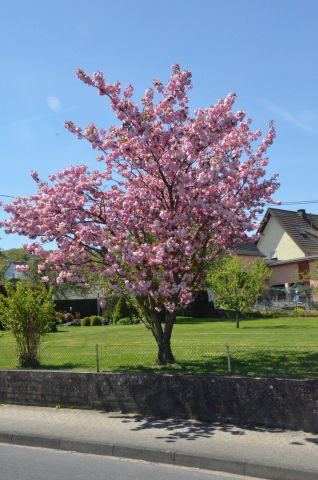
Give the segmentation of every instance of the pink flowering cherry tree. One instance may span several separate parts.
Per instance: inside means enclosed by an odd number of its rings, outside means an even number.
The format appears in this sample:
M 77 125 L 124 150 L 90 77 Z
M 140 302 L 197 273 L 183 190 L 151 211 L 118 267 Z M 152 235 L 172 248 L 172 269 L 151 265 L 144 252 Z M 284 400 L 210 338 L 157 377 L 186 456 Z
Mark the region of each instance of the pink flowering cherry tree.
M 174 363 L 174 357 L 171 348 L 171 336 L 177 310 L 189 304 L 204 282 L 208 265 L 220 253 L 231 249 L 245 237 L 246 233 L 255 229 L 257 218 L 278 186 L 276 176 L 266 179 L 267 151 L 275 136 L 274 126 L 270 124 L 268 134 L 262 138 L 261 132 L 251 130 L 251 120 L 241 111 L 233 112 L 235 94 L 230 94 L 213 105 L 190 112 L 187 92 L 192 88 L 191 73 L 180 69 L 179 65 L 174 65 L 170 79 L 165 85 L 158 80 L 147 90 L 139 103 L 132 100 L 134 88 L 130 85 L 122 90 L 120 83 L 110 84 L 99 71 L 90 76 L 81 69 L 77 71 L 78 78 L 86 84 L 96 88 L 99 95 L 106 97 L 118 120 L 116 124 L 108 129 L 98 129 L 92 122 L 84 130 L 70 121 L 66 122 L 66 128 L 80 139 L 87 140 L 98 153 L 99 169 L 90 171 L 86 165 L 70 167 L 42 181 L 36 172 L 31 173 L 38 186 L 37 194 L 24 198 L 17 198 L 4 208 L 11 217 L 2 223 L 7 232 L 25 235 L 37 242 L 28 247 L 32 254 L 45 258 L 39 269 L 45 282 L 53 281 L 46 271 L 55 272 L 54 281 L 60 284 L 66 281 L 85 282 L 84 272 L 88 271 L 107 278 L 114 291 L 127 293 L 135 299 L 157 343 L 159 364 Z M 56 241 L 57 249 L 50 252 L 43 250 L 43 244 Z M 160 322 L 164 313 L 165 323 Z

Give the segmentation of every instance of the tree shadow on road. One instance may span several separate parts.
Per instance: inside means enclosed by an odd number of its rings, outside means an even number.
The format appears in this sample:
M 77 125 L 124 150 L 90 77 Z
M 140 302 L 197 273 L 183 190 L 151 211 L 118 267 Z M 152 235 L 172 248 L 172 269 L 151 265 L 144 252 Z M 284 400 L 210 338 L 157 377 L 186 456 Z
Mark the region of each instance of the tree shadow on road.
M 305 438 L 306 441 L 317 445 L 318 447 L 318 438 L 307 438 L 309 437 Z
M 109 417 L 112 418 L 121 419 L 123 423 L 131 423 L 131 431 L 154 430 L 153 433 L 156 439 L 161 439 L 168 443 L 173 443 L 181 439 L 192 441 L 202 438 L 210 438 L 218 431 L 228 433 L 237 436 L 242 436 L 246 434 L 245 430 L 264 431 L 275 433 L 283 432 L 283 430 L 276 428 L 236 426 L 232 424 L 227 424 L 216 422 L 210 423 L 206 423 L 184 419 L 160 419 L 149 416 L 133 415 L 116 415 Z

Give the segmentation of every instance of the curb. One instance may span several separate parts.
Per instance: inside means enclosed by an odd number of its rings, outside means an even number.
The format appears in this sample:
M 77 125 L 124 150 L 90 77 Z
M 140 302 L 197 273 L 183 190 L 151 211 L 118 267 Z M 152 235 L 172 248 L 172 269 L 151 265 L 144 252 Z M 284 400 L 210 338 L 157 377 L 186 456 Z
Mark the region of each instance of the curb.
M 311 471 L 304 471 L 242 461 L 235 461 L 224 458 L 209 457 L 193 455 L 171 450 L 161 450 L 138 447 L 132 447 L 128 445 L 117 445 L 109 443 L 91 442 L 81 441 L 62 438 L 54 438 L 43 436 L 0 432 L 0 443 L 25 446 L 38 447 L 66 451 L 72 451 L 83 453 L 141 460 L 150 462 L 159 463 L 210 470 L 217 472 L 224 472 L 228 473 L 271 480 L 318 480 L 318 473 Z

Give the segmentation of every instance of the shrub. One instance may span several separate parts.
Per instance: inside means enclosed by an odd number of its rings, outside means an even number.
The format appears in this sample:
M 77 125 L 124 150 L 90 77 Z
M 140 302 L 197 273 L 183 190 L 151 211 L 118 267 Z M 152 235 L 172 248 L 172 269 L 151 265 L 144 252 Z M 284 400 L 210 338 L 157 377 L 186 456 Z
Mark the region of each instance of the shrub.
M 302 317 L 318 317 L 318 310 L 307 310 L 301 307 L 292 307 L 289 309 L 272 309 L 265 312 L 260 312 L 258 311 L 249 313 L 244 317 L 253 319 L 256 318 L 278 318 L 285 317 L 289 318 Z
M 136 312 L 134 308 L 130 305 L 124 296 L 121 296 L 118 300 L 114 309 L 112 321 L 113 320 L 114 325 L 115 323 L 116 325 L 118 321 L 123 318 L 131 318 L 134 314 L 135 316 Z
M 72 322 L 74 319 L 74 315 L 73 317 L 72 313 L 65 313 L 64 316 L 64 321 L 67 322 Z
M 81 326 L 90 326 L 90 317 L 85 317 L 81 319 Z
M 124 317 L 120 319 L 116 322 L 116 325 L 132 325 L 137 324 L 139 323 L 139 319 L 136 317 Z
M 316 310 L 307 310 L 296 308 L 295 307 L 295 311 L 293 316 L 298 315 L 296 316 L 303 317 L 318 317 L 318 311 Z
M 48 291 L 44 285 L 31 286 L 28 282 L 19 280 L 16 285 L 12 285 L 9 281 L 5 285 L 7 297 L 0 295 L 0 312 L 5 320 L 5 327 L 11 331 L 16 341 L 18 357 L 18 365 L 21 367 L 28 367 L 35 368 L 39 366 L 39 348 L 41 339 L 49 330 L 49 325 L 50 321 L 54 316 L 54 304 L 51 298 L 51 291 Z
M 276 318 L 285 317 L 293 318 L 298 317 L 318 317 L 318 311 L 316 310 L 310 310 L 300 309 L 299 307 L 295 307 L 295 308 L 287 310 L 271 310 L 265 314 L 264 313 L 264 317 Z
M 64 321 L 64 314 L 62 312 L 58 311 L 56 311 L 55 314 L 55 316 L 57 320 L 59 323 L 63 323 Z
M 55 316 L 51 318 L 48 323 L 48 330 L 50 333 L 54 333 L 58 331 L 57 328 L 58 321 L 57 323 L 56 318 Z
M 5 325 L 6 321 L 5 316 L 0 314 L 0 331 L 3 330 L 1 331 L 5 330 Z
M 103 318 L 98 316 L 91 316 L 90 319 L 90 326 L 98 326 L 102 325 L 102 322 Z
M 60 312 L 54 312 L 54 316 L 50 319 L 48 326 L 49 326 L 49 332 L 54 333 L 58 331 L 58 325 L 59 325 L 64 321 L 64 317 L 62 313 Z

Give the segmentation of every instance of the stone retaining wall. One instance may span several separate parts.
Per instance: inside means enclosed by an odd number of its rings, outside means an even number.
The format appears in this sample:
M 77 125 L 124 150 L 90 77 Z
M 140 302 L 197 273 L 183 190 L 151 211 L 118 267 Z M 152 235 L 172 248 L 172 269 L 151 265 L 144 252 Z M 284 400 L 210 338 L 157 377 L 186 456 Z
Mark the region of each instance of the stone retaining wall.
M 88 373 L 56 371 L 8 370 L 0 370 L 0 403 L 47 406 L 73 407 L 137 413 L 162 417 L 173 417 L 192 418 L 204 421 L 212 421 L 231 422 L 235 424 L 297 429 L 318 433 L 318 380 L 258 378 L 203 375 L 183 375 L 132 373 Z

